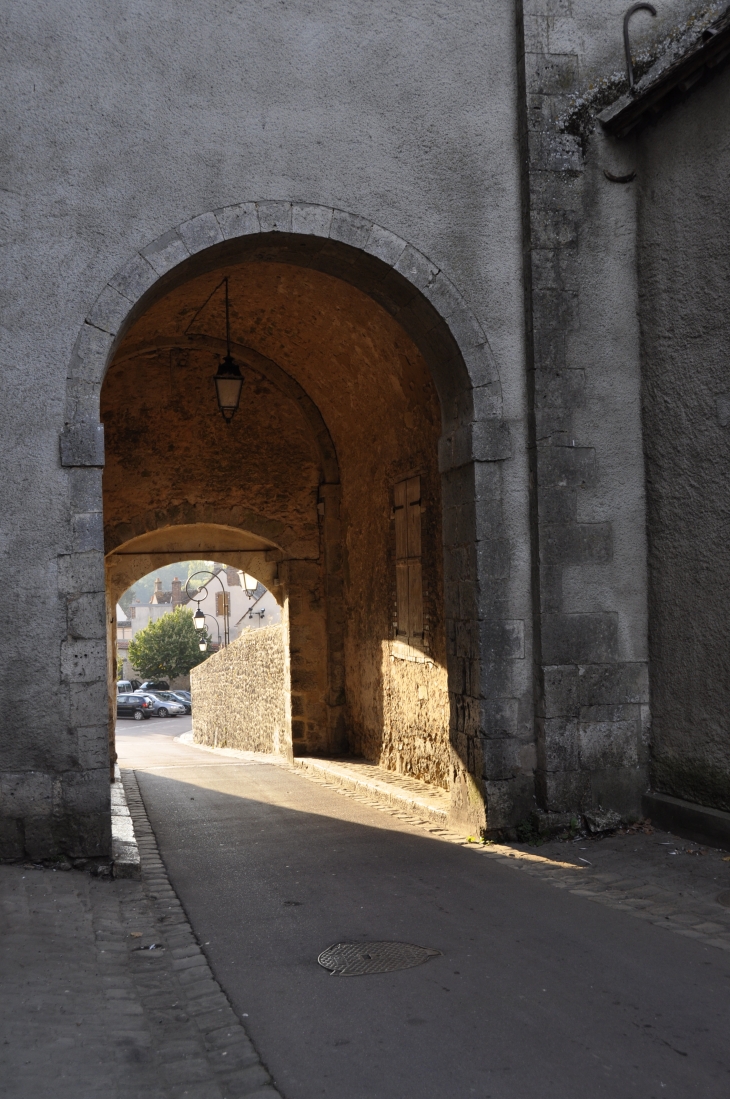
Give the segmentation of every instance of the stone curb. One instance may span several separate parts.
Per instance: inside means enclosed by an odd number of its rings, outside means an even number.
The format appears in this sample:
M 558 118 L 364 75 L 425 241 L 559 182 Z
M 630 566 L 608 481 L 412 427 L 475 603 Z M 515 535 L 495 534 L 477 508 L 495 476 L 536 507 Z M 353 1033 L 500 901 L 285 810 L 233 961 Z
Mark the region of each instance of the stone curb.
M 182 1018 L 197 1031 L 197 1041 L 168 1042 L 165 1071 L 170 1096 L 187 1095 L 191 1099 L 277 1099 L 283 1099 L 228 999 L 215 978 L 167 876 L 147 814 L 134 771 L 126 769 L 120 774 L 140 854 L 141 877 L 156 923 L 155 944 L 141 943 L 137 958 L 148 966 L 157 960 L 165 965 L 168 981 L 174 988 L 176 1019 Z
M 119 767 L 115 763 L 115 781 L 111 786 L 112 861 L 112 873 L 115 878 L 141 880 L 141 870 L 140 855 L 131 815 L 127 803 L 125 791 Z
M 430 798 L 437 799 L 426 791 L 421 794 L 370 776 L 354 774 L 351 769 L 334 761 L 322 760 L 306 757 L 295 757 L 293 763 L 296 768 L 321 776 L 329 781 L 353 791 L 365 793 L 392 806 L 425 814 L 428 820 L 444 826 L 448 820 L 448 804 L 442 807 L 431 803 Z M 444 800 L 448 801 L 448 794 Z

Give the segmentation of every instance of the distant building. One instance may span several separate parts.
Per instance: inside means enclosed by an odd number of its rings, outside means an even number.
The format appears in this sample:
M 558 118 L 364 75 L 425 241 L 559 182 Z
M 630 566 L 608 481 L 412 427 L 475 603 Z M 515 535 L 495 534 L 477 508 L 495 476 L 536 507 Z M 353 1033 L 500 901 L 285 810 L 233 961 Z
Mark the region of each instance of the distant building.
M 215 651 L 224 644 L 226 608 L 229 621 L 229 642 L 234 640 L 245 630 L 276 624 L 281 621 L 281 610 L 272 593 L 252 577 L 230 566 L 216 564 L 211 571 L 216 579 L 210 580 L 201 599 L 190 599 L 183 582 L 176 577 L 172 579 L 170 590 L 163 590 L 161 578 L 155 580 L 154 590 L 149 603 L 134 599 L 127 612 L 117 603 L 117 654 L 124 662 L 124 678 L 133 679 L 136 673 L 128 659 L 129 642 L 141 630 L 179 607 L 187 607 L 192 614 L 199 605 L 206 617 L 206 627 L 212 640 L 211 647 Z

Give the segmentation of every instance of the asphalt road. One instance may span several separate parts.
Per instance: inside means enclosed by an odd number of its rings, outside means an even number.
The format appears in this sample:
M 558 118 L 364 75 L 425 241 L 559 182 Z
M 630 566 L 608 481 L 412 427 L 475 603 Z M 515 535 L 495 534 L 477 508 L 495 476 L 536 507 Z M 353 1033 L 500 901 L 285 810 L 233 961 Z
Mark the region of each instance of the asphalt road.
M 726 1099 L 730 1092 L 730 1043 L 728 1039 L 730 957 L 718 949 L 667 932 L 446 843 L 277 766 L 224 759 L 174 742 L 173 737 L 190 728 L 190 718 L 118 723 L 120 764 L 133 766 L 170 878 L 215 971 L 286 1099 L 670 1099 Z M 370 976 L 335 978 L 317 964 L 318 953 L 334 942 L 395 939 L 435 948 L 444 954 L 415 969 Z

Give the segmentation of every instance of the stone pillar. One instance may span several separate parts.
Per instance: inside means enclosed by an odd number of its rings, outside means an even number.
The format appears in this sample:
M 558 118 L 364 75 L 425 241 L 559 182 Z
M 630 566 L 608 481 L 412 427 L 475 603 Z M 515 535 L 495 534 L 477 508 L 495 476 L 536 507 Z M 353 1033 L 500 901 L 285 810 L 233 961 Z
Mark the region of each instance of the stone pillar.
M 284 621 L 288 629 L 288 662 L 292 745 L 294 754 L 325 753 L 329 750 L 327 693 L 328 687 L 328 663 L 327 612 L 325 592 L 325 581 L 322 564 L 315 560 L 290 560 L 279 563 L 279 576 L 286 592 Z
M 76 765 L 53 778 L 53 832 L 55 849 L 77 857 L 108 855 L 110 847 L 110 732 L 113 728 L 109 691 L 110 676 L 104 567 L 101 475 L 104 458 L 103 426 L 91 421 L 69 424 L 61 435 L 61 464 L 67 471 L 69 488 L 70 552 L 58 556 L 58 586 L 66 605 L 66 637 L 61 646 L 61 691 L 68 697 L 68 732 L 75 745 Z

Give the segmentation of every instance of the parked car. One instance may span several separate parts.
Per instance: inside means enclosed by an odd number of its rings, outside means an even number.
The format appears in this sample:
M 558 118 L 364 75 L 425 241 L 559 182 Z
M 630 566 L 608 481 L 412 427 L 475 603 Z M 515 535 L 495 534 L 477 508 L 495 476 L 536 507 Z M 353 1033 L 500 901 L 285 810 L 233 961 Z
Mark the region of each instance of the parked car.
M 178 690 L 175 690 L 171 692 L 185 707 L 186 714 L 191 714 L 192 710 L 190 692 Z
M 153 715 L 162 718 L 170 716 L 180 716 L 186 712 L 182 701 L 175 698 L 175 697 L 170 691 L 143 691 L 141 688 L 136 694 L 141 697 L 145 697 L 150 704 Z
M 117 695 L 116 705 L 117 713 L 117 717 L 131 717 L 135 720 L 139 721 L 149 719 L 153 711 L 153 704 L 146 696 L 127 693 Z
M 134 690 L 153 691 L 170 691 L 169 683 L 164 680 L 147 680 L 138 685 Z
M 134 679 L 132 680 L 121 680 L 117 681 L 117 693 L 132 693 L 138 689 L 141 685 L 139 680 Z

